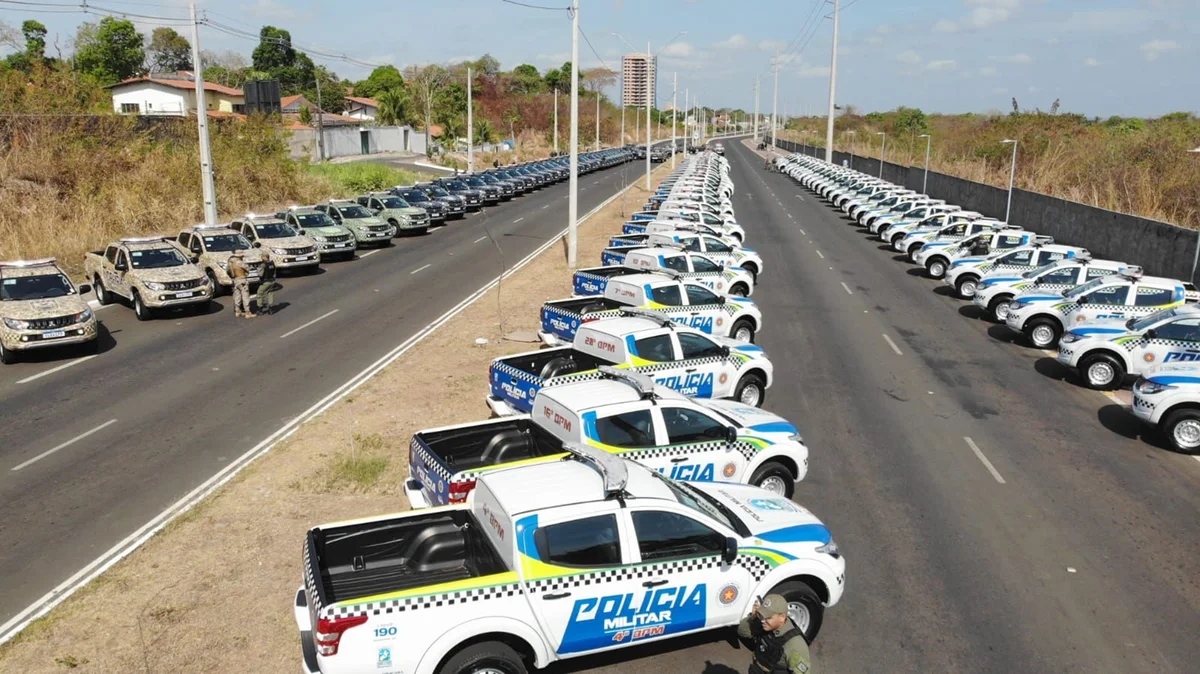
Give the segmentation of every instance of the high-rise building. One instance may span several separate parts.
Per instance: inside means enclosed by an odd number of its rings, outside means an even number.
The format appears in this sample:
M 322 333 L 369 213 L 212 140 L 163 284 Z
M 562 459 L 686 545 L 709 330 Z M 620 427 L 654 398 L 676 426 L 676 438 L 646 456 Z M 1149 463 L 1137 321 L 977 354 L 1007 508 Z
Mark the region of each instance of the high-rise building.
M 628 107 L 653 105 L 656 100 L 656 57 L 651 54 L 637 53 L 633 53 L 623 56 L 623 78 L 622 97 L 623 105 Z

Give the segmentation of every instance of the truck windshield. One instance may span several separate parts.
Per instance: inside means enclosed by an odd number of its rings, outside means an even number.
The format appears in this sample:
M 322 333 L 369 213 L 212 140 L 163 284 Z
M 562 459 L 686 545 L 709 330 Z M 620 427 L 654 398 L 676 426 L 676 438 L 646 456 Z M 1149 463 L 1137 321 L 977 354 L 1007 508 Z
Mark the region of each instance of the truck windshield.
M 442 183 L 445 188 L 451 190 L 468 190 L 467 186 L 461 181 L 455 181 L 445 181 Z
M 1064 298 L 1069 299 L 1077 298 L 1094 290 L 1106 282 L 1112 280 L 1101 277 L 1093 280 L 1085 284 L 1076 287 L 1068 291 L 1063 294 Z
M 1161 310 L 1140 319 L 1130 319 L 1126 324 L 1127 329 L 1139 332 L 1145 330 L 1159 321 L 1173 317 L 1178 314 L 1176 308 L 1170 308 Z
M 336 225 L 329 216 L 321 212 L 314 212 L 308 213 L 295 214 L 295 218 L 300 227 L 305 228 L 318 228 Z
M 427 190 L 432 196 L 443 197 L 450 196 L 447 191 L 438 187 L 431 187 Z
M 374 217 L 374 214 L 369 211 L 364 207 L 356 205 L 348 205 L 344 206 L 338 206 L 338 209 L 343 217 L 353 219 Z
M 1056 261 L 1023 273 L 1021 277 L 1025 279 L 1031 279 L 1036 278 L 1063 265 L 1061 262 Z
M 409 203 L 420 203 L 430 201 L 429 197 L 423 192 L 419 190 L 411 190 L 403 192 L 403 196 Z
M 185 260 L 175 248 L 162 248 L 130 251 L 131 266 L 136 269 L 149 269 L 173 267 L 185 264 Z
M 236 250 L 242 250 L 252 248 L 250 242 L 240 234 L 230 233 L 231 234 L 207 235 L 203 237 L 206 250 L 210 252 L 230 252 Z
M 253 226 L 258 237 L 265 239 L 291 237 L 297 235 L 294 229 L 285 223 L 275 223 L 257 224 Z
M 481 179 L 476 177 L 465 178 L 465 182 L 469 185 L 475 187 L 485 186 L 485 182 Z
M 0 300 L 7 301 L 34 300 L 55 298 L 75 294 L 74 288 L 70 282 L 64 275 L 56 273 L 32 276 L 5 278 L 0 286 Z
M 384 207 L 390 209 L 396 209 L 409 208 L 410 205 L 398 197 L 392 196 L 387 197 L 382 197 L 380 200 Z
M 656 472 L 652 474 L 665 484 L 679 503 L 704 516 L 722 523 L 730 529 L 737 530 L 733 522 L 733 518 L 728 511 L 723 511 L 723 506 L 698 490 L 685 483 L 677 483 Z

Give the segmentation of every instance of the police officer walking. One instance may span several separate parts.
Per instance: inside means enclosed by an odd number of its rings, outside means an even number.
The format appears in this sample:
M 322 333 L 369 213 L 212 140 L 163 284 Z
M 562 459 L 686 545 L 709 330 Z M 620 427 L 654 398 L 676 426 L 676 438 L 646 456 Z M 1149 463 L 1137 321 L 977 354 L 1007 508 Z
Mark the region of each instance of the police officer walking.
M 235 317 L 255 318 L 254 314 L 251 312 L 249 286 L 249 269 L 243 258 L 243 252 L 239 250 L 234 252 L 230 257 L 228 263 L 228 272 L 232 282 L 232 290 L 235 312 Z
M 276 266 L 269 256 L 264 256 L 262 273 L 256 295 L 258 312 L 261 316 L 274 312 L 274 300 L 276 291 L 282 289 L 282 285 L 276 282 Z
M 789 618 L 786 598 L 777 594 L 771 594 L 755 604 L 754 612 L 742 620 L 738 628 L 738 635 L 755 651 L 748 674 L 808 674 L 811 670 L 811 660 L 808 646 L 801 629 Z

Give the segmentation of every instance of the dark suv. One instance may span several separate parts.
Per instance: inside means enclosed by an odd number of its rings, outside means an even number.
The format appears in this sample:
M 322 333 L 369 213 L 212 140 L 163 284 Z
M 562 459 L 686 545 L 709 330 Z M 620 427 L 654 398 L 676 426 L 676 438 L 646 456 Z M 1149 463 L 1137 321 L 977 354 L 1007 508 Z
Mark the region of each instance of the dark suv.
M 439 185 L 432 183 L 422 183 L 415 186 L 423 191 L 432 199 L 442 202 L 444 205 L 447 218 L 462 218 L 465 216 L 466 208 L 465 202 L 461 196 L 454 195 Z
M 434 180 L 433 184 L 441 188 L 450 194 L 461 198 L 467 211 L 480 211 L 484 205 L 483 200 L 484 196 L 482 192 L 469 186 L 459 178 L 439 178 Z
M 444 223 L 446 216 L 446 206 L 443 202 L 431 198 L 426 192 L 415 186 L 396 186 L 389 191 L 413 206 L 425 209 L 429 216 L 430 224 Z
M 460 177 L 461 182 L 464 182 L 469 187 L 480 192 L 485 206 L 498 204 L 502 197 L 502 191 L 500 187 L 489 183 L 480 176 L 471 174 L 467 174 Z

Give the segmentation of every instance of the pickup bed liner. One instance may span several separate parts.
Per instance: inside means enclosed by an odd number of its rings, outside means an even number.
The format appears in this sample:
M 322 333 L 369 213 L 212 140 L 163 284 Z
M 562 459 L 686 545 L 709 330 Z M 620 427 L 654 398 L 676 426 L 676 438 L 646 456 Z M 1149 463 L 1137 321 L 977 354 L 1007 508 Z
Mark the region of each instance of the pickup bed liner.
M 500 423 L 430 432 L 421 432 L 415 435 L 429 452 L 453 472 L 468 471 L 491 465 L 550 455 L 563 452 L 562 442 L 527 418 L 521 418 Z
M 597 369 L 601 365 L 614 365 L 615 363 L 569 348 L 563 349 L 548 349 L 537 352 L 509 357 L 500 359 L 504 364 L 543 379 Z

